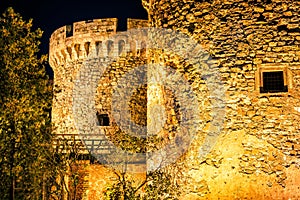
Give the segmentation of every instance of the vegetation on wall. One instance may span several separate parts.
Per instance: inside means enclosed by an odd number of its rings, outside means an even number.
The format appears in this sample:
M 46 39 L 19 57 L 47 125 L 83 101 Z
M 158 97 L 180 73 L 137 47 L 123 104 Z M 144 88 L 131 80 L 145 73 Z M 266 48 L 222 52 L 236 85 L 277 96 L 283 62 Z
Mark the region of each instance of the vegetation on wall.
M 179 186 L 174 179 L 174 174 L 169 173 L 167 170 L 160 169 L 152 172 L 148 172 L 143 182 L 135 180 L 133 176 L 125 172 L 114 172 L 117 178 L 113 184 L 108 186 L 105 192 L 105 196 L 107 200 L 120 200 L 125 199 L 138 200 L 143 199 L 141 200 L 170 199 L 174 199 L 172 200 L 178 199 L 181 190 Z

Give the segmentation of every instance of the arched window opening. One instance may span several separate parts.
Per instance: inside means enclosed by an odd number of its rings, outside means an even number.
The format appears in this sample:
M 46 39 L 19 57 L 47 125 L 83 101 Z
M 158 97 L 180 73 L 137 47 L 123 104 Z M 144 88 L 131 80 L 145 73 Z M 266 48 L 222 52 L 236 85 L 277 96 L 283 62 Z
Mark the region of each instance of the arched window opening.
M 78 58 L 79 56 L 80 48 L 80 44 L 75 44 L 74 47 L 75 51 L 77 55 Z
M 118 48 L 119 46 L 118 51 L 118 55 L 121 55 L 125 49 L 125 41 L 124 40 L 120 40 L 118 44 Z
M 109 40 L 108 42 L 107 40 L 107 55 L 110 56 L 112 55 L 113 51 L 113 41 Z
M 89 55 L 90 47 L 90 42 L 86 42 L 84 45 L 87 57 Z
M 102 47 L 102 41 L 96 41 L 95 44 L 96 50 L 96 54 L 99 55 L 99 52 Z
M 71 60 L 72 58 L 72 51 L 71 47 L 67 47 L 67 51 L 70 57 Z

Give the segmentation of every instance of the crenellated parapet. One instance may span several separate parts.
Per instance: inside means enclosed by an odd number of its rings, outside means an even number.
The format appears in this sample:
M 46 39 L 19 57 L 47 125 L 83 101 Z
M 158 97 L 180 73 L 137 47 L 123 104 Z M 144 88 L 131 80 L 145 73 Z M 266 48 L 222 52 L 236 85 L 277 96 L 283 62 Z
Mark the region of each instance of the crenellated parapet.
M 97 52 L 98 56 L 102 57 L 113 56 L 111 55 L 117 56 L 125 52 L 131 52 L 134 54 L 145 48 L 145 41 L 141 38 L 134 39 L 130 38 L 124 33 L 123 37 L 121 36 L 112 40 L 108 38 L 117 33 L 117 18 L 109 18 L 107 19 L 96 19 L 88 21 L 75 22 L 71 25 L 64 26 L 56 30 L 51 36 L 50 40 L 49 61 L 54 71 L 56 70 L 57 66 L 64 65 L 69 62 L 75 61 L 79 59 L 85 59 L 93 51 Z M 129 30 L 148 26 L 148 20 L 136 19 L 128 19 L 127 25 Z
M 149 25 L 149 20 L 137 19 L 128 18 L 127 23 L 127 28 L 128 30 L 133 29 L 141 28 L 144 27 L 148 27 Z

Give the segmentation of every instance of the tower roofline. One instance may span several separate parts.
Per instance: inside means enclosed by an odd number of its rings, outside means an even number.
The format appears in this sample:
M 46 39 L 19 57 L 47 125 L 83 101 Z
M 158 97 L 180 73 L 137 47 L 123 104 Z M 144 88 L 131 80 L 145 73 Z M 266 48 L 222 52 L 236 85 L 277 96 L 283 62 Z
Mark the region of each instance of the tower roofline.
M 50 39 L 49 54 L 49 62 L 53 69 L 55 69 L 55 66 L 60 63 L 61 64 L 68 60 L 74 60 L 87 57 L 90 50 L 96 48 L 97 45 L 100 48 L 102 42 L 106 42 L 107 38 L 117 33 L 117 28 L 118 18 L 104 18 L 102 19 L 96 19 L 76 22 L 70 25 L 66 25 L 55 30 L 52 34 Z M 140 28 L 144 27 L 148 27 L 148 20 L 144 19 L 133 19 L 129 18 L 127 21 L 127 25 L 128 29 Z M 134 49 L 135 48 L 139 48 L 139 45 L 135 45 Z M 104 51 L 108 51 L 105 48 Z

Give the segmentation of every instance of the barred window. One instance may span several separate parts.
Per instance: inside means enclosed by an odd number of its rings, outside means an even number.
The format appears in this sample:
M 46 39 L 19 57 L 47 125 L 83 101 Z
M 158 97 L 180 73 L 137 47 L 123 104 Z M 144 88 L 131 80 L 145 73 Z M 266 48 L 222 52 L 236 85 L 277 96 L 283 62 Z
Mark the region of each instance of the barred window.
M 287 92 L 288 90 L 287 84 L 286 86 L 284 83 L 284 72 L 282 71 L 271 71 L 267 72 L 262 72 L 262 82 L 263 84 L 260 88 L 260 92 L 263 93 L 270 93 L 283 92 Z
M 292 90 L 293 90 L 292 79 L 292 74 L 289 68 L 289 65 L 285 64 L 275 63 L 267 63 L 265 64 L 261 64 L 257 66 L 257 70 L 255 73 L 255 90 L 263 94 L 270 93 L 286 93 Z

